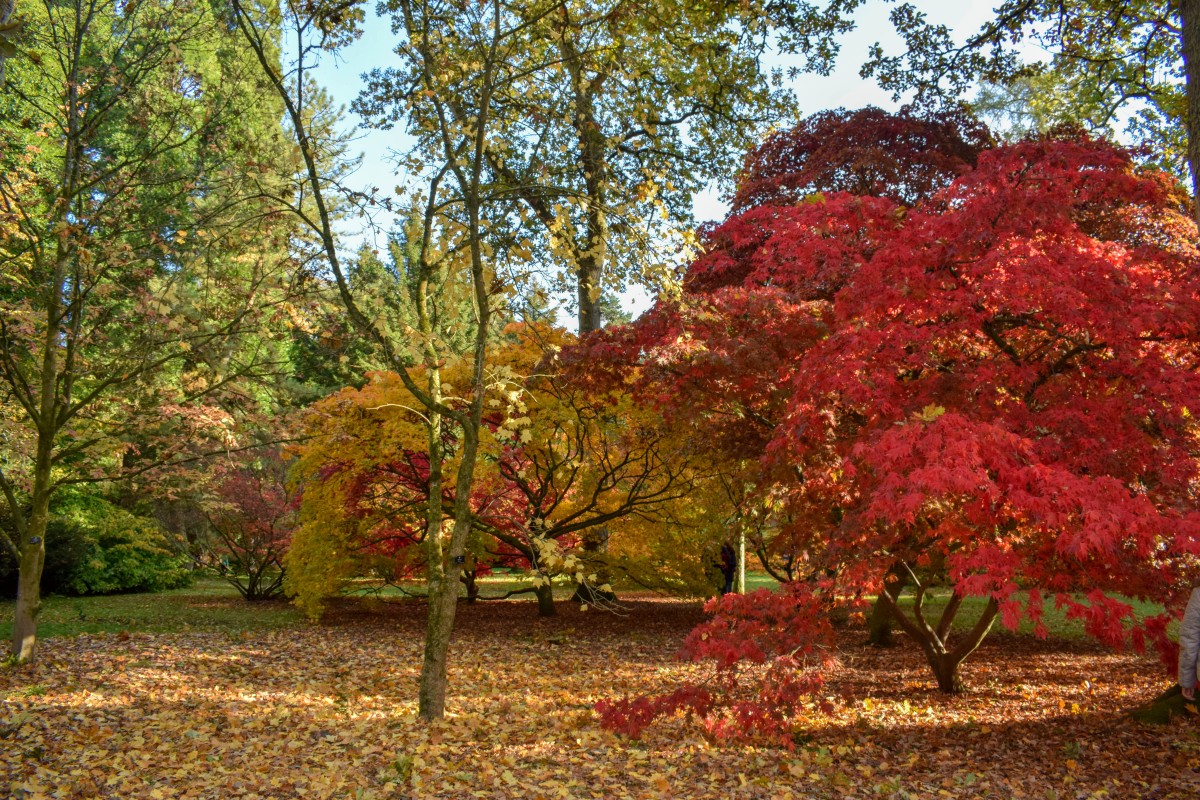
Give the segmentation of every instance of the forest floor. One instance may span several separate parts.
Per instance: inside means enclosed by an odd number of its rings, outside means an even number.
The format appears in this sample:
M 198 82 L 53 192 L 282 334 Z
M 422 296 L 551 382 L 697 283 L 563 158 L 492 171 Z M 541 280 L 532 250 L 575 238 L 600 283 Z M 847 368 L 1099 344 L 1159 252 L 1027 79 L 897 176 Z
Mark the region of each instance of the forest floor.
M 167 631 L 110 630 L 44 639 L 36 665 L 0 670 L 0 798 L 49 798 L 575 798 L 1180 798 L 1200 798 L 1200 726 L 1189 719 L 1154 727 L 1129 720 L 1123 712 L 1154 697 L 1171 682 L 1150 659 L 1106 651 L 1083 641 L 993 634 L 963 668 L 973 690 L 957 698 L 940 695 L 913 647 L 869 648 L 860 629 L 845 629 L 827 692 L 836 712 L 806 718 L 796 749 L 714 745 L 681 720 L 652 728 L 637 742 L 600 730 L 592 705 L 604 697 L 667 691 L 696 669 L 672 658 L 687 631 L 703 617 L 698 604 L 650 597 L 626 599 L 624 617 L 559 603 L 559 617 L 539 620 L 530 601 L 461 605 L 454 644 L 449 715 L 429 728 L 418 724 L 414 716 L 425 607 L 421 601 L 341 603 L 320 626 L 302 623 L 280 604 L 265 611 L 269 625 L 246 627 L 240 599 L 217 593 L 184 593 L 170 600 L 222 625 Z

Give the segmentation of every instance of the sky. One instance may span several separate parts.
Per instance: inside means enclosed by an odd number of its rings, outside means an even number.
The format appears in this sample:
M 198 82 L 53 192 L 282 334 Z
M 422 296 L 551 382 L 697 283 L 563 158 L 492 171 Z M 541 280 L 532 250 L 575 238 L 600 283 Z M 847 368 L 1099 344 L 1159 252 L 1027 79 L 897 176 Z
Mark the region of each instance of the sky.
M 876 42 L 882 43 L 887 54 L 898 54 L 901 49 L 899 38 L 892 32 L 888 14 L 895 3 L 882 0 L 869 0 L 856 14 L 857 29 L 841 38 L 841 52 L 836 69 L 830 76 L 803 74 L 789 82 L 805 115 L 839 107 L 851 109 L 872 105 L 893 111 L 901 105 L 872 81 L 859 78 L 859 67 L 867 58 L 868 48 Z M 316 69 L 316 78 L 329 92 L 337 104 L 348 106 L 362 87 L 362 74 L 373 68 L 389 65 L 394 38 L 387 19 L 368 19 L 362 38 L 334 56 L 326 58 Z M 389 150 L 399 144 L 397 131 L 359 130 L 350 149 L 362 154 L 362 165 L 350 181 L 354 188 L 365 189 L 375 185 L 385 190 L 400 182 L 388 157 Z M 913 4 L 926 13 L 931 22 L 945 24 L 961 38 L 977 30 L 992 14 L 992 3 L 975 0 L 913 0 Z M 723 219 L 728 209 L 714 189 L 697 194 L 693 201 L 693 212 L 698 222 Z M 636 315 L 646 308 L 651 300 L 644 292 L 635 290 L 622 295 L 623 306 Z M 773 56 L 769 65 L 786 68 L 800 60 Z M 344 118 L 349 128 L 356 125 L 360 119 L 347 109 Z

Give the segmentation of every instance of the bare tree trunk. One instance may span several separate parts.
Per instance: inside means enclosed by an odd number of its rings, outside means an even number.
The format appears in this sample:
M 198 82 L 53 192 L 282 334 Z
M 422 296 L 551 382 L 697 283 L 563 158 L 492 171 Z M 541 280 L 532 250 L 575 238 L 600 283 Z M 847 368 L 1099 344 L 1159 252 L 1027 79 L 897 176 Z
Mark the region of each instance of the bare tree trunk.
M 48 495 L 44 495 L 30 516 L 26 539 L 22 542 L 18 581 L 18 592 L 14 614 L 14 626 L 11 652 L 19 663 L 26 663 L 34 659 L 37 642 L 37 617 L 41 608 L 40 583 L 45 560 L 45 533 L 48 521 Z
M 892 616 L 902 629 L 918 643 L 926 657 L 940 690 L 947 693 L 957 693 L 963 691 L 964 685 L 958 671 L 959 667 L 979 646 L 989 631 L 999 611 L 998 603 L 994 598 L 990 598 L 983 612 L 971 630 L 951 647 L 950 640 L 952 622 L 960 607 L 963 598 L 957 592 L 952 596 L 935 629 L 926 622 L 922 610 L 925 588 L 914 582 L 916 589 L 912 619 L 905 615 L 896 604 L 896 597 L 885 591 L 880 594 L 880 598 L 890 609 Z
M 467 537 L 473 525 L 473 514 L 470 507 L 470 493 L 478 451 L 478 428 L 464 432 L 464 441 L 456 488 L 454 525 L 445 560 L 436 574 L 431 570 L 429 584 L 429 604 L 423 665 L 419 683 L 418 716 L 427 721 L 444 717 L 448 681 L 449 645 L 457 609 L 458 587 Z M 480 379 L 478 391 L 480 408 L 482 406 L 482 383 Z M 483 364 L 480 360 L 477 372 L 481 379 Z
M 34 658 L 37 644 L 37 617 L 41 608 L 40 584 L 45 560 L 45 534 L 48 525 L 52 475 L 53 436 L 39 433 L 31 511 L 21 539 L 17 598 L 14 614 L 14 625 L 11 652 L 19 663 L 29 662 Z M 43 401 L 43 420 L 46 408 L 53 410 L 53 395 Z M 52 356 L 43 361 L 53 370 L 54 360 Z M 20 513 L 18 509 L 13 509 L 13 513 Z
M 445 702 L 448 680 L 448 661 L 450 637 L 452 632 L 457 603 L 457 582 L 451 582 L 444 576 L 439 579 L 430 581 L 429 605 L 426 630 L 424 656 L 418 691 L 418 713 L 421 719 L 428 721 L 443 718 L 445 711 Z
M 551 584 L 547 582 L 534 589 L 538 604 L 539 616 L 544 617 L 551 617 L 556 616 L 557 612 L 554 601 L 553 588 Z
M 907 575 L 901 570 L 894 568 L 884 577 L 884 585 L 880 595 L 873 606 L 868 622 L 868 633 L 867 644 L 877 647 L 892 647 L 895 643 L 891 607 L 884 599 L 882 594 L 886 592 L 895 600 L 899 597 L 907 585 Z
M 1180 0 L 1178 7 L 1181 31 L 1181 50 L 1184 68 L 1186 107 L 1187 154 L 1193 189 L 1193 208 L 1196 219 L 1200 224 L 1200 0 Z

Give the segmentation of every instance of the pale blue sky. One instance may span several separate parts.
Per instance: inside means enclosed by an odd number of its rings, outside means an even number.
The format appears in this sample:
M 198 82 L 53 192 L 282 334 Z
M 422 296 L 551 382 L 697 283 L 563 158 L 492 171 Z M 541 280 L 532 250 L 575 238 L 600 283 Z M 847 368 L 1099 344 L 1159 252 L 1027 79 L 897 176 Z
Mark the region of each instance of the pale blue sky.
M 837 69 L 828 77 L 802 74 L 791 82 L 803 112 L 807 114 L 838 107 L 856 108 L 872 104 L 890 110 L 899 106 L 873 82 L 858 77 L 859 66 L 866 60 L 869 47 L 877 41 L 883 43 L 886 51 L 894 53 L 900 50 L 899 39 L 891 31 L 888 14 L 894 3 L 870 0 L 856 13 L 857 29 L 842 38 L 842 47 Z M 387 20 L 369 19 L 361 39 L 332 58 L 328 58 L 317 68 L 317 78 L 338 104 L 347 106 L 357 95 L 362 83 L 360 75 L 375 67 L 389 65 L 394 38 Z M 376 185 L 387 192 L 400 181 L 387 157 L 389 149 L 399 143 L 398 131 L 359 131 L 352 149 L 362 153 L 363 163 L 353 180 L 359 189 Z M 992 3 L 969 0 L 916 0 L 915 4 L 927 13 L 930 20 L 947 25 L 961 37 L 977 30 L 992 15 Z M 721 219 L 727 210 L 715 191 L 706 191 L 694 198 L 693 207 L 697 221 Z M 634 313 L 640 313 L 650 302 L 644 293 L 632 292 L 622 298 Z M 776 57 L 771 65 L 789 67 L 789 59 Z M 348 126 L 356 125 L 359 120 L 347 110 L 346 121 Z

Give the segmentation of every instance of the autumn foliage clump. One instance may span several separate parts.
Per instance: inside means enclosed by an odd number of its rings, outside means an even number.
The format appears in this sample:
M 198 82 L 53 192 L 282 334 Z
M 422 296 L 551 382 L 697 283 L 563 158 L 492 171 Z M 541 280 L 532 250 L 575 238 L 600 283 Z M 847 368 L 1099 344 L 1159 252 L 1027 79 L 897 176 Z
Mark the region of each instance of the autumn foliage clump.
M 708 232 L 709 250 L 690 267 L 681 302 L 661 303 L 633 326 L 591 339 L 577 358 L 607 361 L 595 374 L 621 376 L 624 364 L 636 364 L 641 377 L 632 388 L 745 475 L 772 526 L 815 575 L 829 576 L 841 598 L 878 593 L 895 621 L 921 649 L 940 688 L 953 692 L 964 687 L 959 668 L 998 620 L 1010 628 L 1027 619 L 1039 630 L 1045 596 L 1085 622 L 1088 633 L 1113 646 L 1155 647 L 1168 661 L 1174 653 L 1164 628 L 1195 580 L 1200 541 L 1196 399 L 1200 394 L 1200 265 L 1195 227 L 1168 179 L 1140 171 L 1128 151 L 1076 133 L 1059 135 L 981 151 L 973 165 L 907 208 L 886 192 L 833 192 L 746 208 Z M 1168 614 L 1141 621 L 1116 594 L 1164 604 Z M 976 619 L 960 619 L 972 596 L 981 600 Z M 935 590 L 945 597 L 937 618 L 926 604 Z M 909 608 L 898 601 L 905 590 L 914 596 Z
M 595 706 L 604 727 L 636 737 L 655 721 L 683 715 L 698 722 L 713 741 L 724 742 L 758 738 L 791 747 L 795 713 L 807 701 L 825 710 L 823 703 L 811 699 L 824 682 L 823 669 L 832 658 L 833 630 L 826 612 L 829 603 L 813 585 L 796 582 L 777 592 L 762 589 L 746 595 L 730 594 L 710 600 L 704 608 L 712 617 L 691 631 L 678 654 L 681 659 L 706 664 L 711 670 L 705 682 L 690 683 L 664 695 L 601 701 Z
M 213 539 L 211 550 L 220 572 L 246 600 L 254 601 L 274 599 L 283 595 L 284 557 L 290 547 L 299 509 L 299 493 L 287 486 L 287 463 L 275 452 L 267 452 L 254 463 L 219 468 L 215 475 L 215 496 L 206 512 Z
M 926 116 L 907 108 L 896 114 L 870 107 L 852 111 L 840 109 L 821 112 L 805 119 L 792 129 L 777 132 L 751 152 L 744 163 L 732 204 L 735 214 L 761 206 L 790 206 L 817 192 L 886 197 L 899 204 L 912 205 L 925 199 L 974 166 L 980 153 L 995 144 L 987 127 L 963 111 L 949 110 Z

